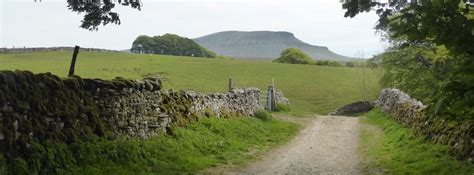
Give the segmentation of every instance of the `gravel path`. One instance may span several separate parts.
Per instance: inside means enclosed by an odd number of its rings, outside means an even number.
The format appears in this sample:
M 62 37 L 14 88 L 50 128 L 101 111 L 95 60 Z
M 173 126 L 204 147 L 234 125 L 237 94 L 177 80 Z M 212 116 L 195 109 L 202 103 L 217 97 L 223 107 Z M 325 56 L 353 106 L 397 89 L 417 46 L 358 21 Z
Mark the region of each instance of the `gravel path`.
M 298 136 L 297 136 L 288 144 L 274 151 L 272 151 L 262 159 L 242 169 L 232 170 L 223 173 L 226 174 L 360 174 L 358 167 L 359 163 L 358 149 L 359 131 L 359 119 L 354 117 L 330 116 L 319 116 L 312 119 L 306 118 L 299 122 L 305 122 L 305 127 Z M 294 121 L 298 117 L 292 117 Z

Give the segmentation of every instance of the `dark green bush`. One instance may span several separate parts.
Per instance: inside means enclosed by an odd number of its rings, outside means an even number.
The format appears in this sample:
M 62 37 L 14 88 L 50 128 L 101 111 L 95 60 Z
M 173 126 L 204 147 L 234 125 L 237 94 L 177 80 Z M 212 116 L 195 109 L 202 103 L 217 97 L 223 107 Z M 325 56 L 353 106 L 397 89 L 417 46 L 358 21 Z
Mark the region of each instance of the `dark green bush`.
M 289 48 L 282 51 L 279 58 L 278 58 L 272 61 L 274 62 L 279 63 L 300 64 L 310 64 L 314 62 L 311 57 L 299 49 L 293 48 Z
M 254 113 L 254 117 L 255 117 L 264 121 L 268 121 L 272 119 L 272 115 L 268 112 L 264 110 L 259 110 Z
M 344 66 L 340 63 L 336 61 L 323 60 L 319 60 L 312 63 L 315 65 L 324 66 L 341 67 Z
M 7 170 L 7 164 L 6 160 L 3 155 L 4 154 L 0 154 L 0 174 L 6 174 Z
M 344 65 L 347 67 L 355 67 L 355 64 L 352 62 L 348 62 Z
M 473 118 L 474 114 L 474 80 L 472 72 L 474 72 L 474 62 L 470 57 L 455 55 L 451 55 L 447 49 L 443 47 L 434 47 L 430 48 L 414 47 L 395 47 L 384 53 L 377 56 L 370 61 L 371 67 L 378 67 L 383 69 L 383 75 L 380 82 L 383 87 L 397 88 L 428 105 L 428 111 L 432 116 L 452 118 Z

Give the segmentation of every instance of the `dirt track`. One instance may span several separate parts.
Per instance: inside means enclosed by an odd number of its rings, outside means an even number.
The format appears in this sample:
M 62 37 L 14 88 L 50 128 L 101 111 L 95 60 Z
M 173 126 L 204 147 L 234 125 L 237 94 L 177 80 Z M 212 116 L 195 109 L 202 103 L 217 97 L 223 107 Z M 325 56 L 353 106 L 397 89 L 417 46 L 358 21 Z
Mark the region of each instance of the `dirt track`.
M 360 174 L 358 167 L 360 161 L 358 153 L 359 129 L 360 129 L 359 118 L 352 117 L 332 116 L 319 116 L 315 118 L 299 118 L 295 117 L 287 118 L 289 120 L 298 120 L 297 122 L 305 123 L 305 128 L 288 144 L 271 152 L 262 159 L 243 168 L 226 171 L 223 174 Z

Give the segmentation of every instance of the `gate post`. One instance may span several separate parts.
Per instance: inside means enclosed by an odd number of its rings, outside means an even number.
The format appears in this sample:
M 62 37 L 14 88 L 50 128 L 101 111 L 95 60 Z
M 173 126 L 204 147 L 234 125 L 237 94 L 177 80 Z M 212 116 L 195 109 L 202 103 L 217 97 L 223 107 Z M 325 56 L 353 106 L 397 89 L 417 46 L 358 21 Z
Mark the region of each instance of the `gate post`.
M 272 111 L 276 109 L 275 90 L 273 86 L 269 86 L 267 93 L 267 103 L 266 107 L 268 111 L 269 110 Z
M 276 104 L 277 106 L 276 101 L 276 95 L 275 88 L 273 85 L 272 88 L 271 93 L 272 93 L 271 97 L 272 97 L 271 99 L 272 109 L 271 109 L 272 111 L 276 110 L 277 107 Z

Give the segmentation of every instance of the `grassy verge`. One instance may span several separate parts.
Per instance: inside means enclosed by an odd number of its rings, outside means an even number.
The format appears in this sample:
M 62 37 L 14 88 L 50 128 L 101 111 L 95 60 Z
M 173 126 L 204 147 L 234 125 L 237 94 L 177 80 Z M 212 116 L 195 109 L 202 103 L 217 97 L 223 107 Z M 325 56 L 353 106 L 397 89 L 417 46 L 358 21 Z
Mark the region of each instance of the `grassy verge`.
M 374 109 L 362 118 L 364 125 L 361 136 L 361 150 L 364 156 L 363 165 L 365 173 L 370 174 L 381 172 L 389 172 L 392 174 L 474 174 L 474 167 L 471 163 L 457 161 L 448 155 L 446 146 L 432 144 L 422 138 L 415 137 L 409 129 L 403 127 L 387 115 L 382 112 L 378 109 Z
M 256 155 L 272 147 L 285 142 L 295 134 L 300 127 L 296 124 L 277 120 L 265 121 L 253 118 L 232 118 L 228 119 L 206 118 L 184 128 L 176 128 L 172 135 L 163 135 L 147 140 L 120 140 L 110 141 L 105 139 L 86 143 L 77 143 L 69 145 L 57 143 L 48 143 L 44 145 L 32 145 L 34 154 L 29 161 L 19 160 L 15 163 L 15 167 L 10 167 L 10 172 L 17 174 L 29 173 L 52 174 L 60 173 L 73 174 L 138 174 L 157 173 L 162 174 L 193 173 L 206 168 L 224 164 L 239 164 L 254 159 Z
M 127 174 L 158 173 L 162 174 L 191 173 L 210 167 L 225 164 L 240 164 L 255 158 L 256 154 L 274 146 L 284 143 L 295 134 L 300 127 L 295 124 L 276 120 L 264 121 L 253 118 L 233 118 L 227 119 L 205 118 L 184 128 L 176 128 L 172 135 L 163 135 L 147 140 L 100 140 L 96 142 L 80 143 L 69 145 L 54 143 L 50 143 L 46 145 L 33 145 L 34 149 L 32 159 L 28 162 L 19 162 L 17 170 L 23 169 L 27 172 L 51 171 L 45 173 L 60 173 L 99 174 L 109 173 L 116 174 Z

